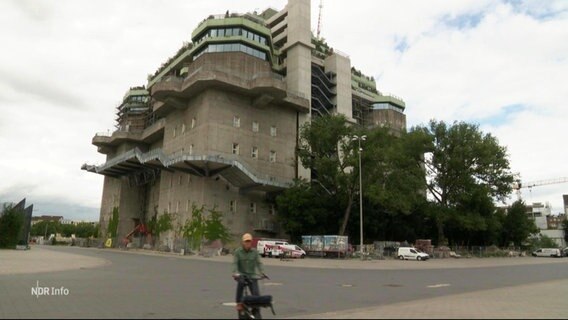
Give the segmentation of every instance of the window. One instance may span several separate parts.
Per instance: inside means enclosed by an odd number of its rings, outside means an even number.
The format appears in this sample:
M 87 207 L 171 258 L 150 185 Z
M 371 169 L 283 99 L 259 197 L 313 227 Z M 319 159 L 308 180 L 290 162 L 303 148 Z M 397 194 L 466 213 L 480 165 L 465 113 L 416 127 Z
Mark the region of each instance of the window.
M 176 210 L 175 212 L 178 213 L 180 208 L 180 201 L 177 201 Z
M 174 127 L 173 130 L 173 136 L 175 139 L 176 135 L 176 127 Z
M 234 116 L 233 122 L 233 126 L 237 128 L 241 127 L 240 126 L 240 118 L 238 116 Z
M 190 184 L 191 180 L 191 176 L 192 175 L 188 174 L 188 186 Z
M 272 126 L 270 132 L 270 133 L 272 137 L 276 137 L 277 135 L 277 128 L 276 126 Z
M 196 118 L 193 118 L 191 122 L 191 129 L 194 129 L 196 125 Z
M 273 163 L 277 162 L 276 161 L 276 152 L 274 151 L 270 151 L 269 161 Z
M 259 123 L 257 121 L 253 121 L 252 126 L 252 131 L 255 132 L 259 132 Z
M 218 33 L 217 34 L 217 29 L 212 29 L 211 31 L 211 35 L 212 37 L 216 37 Z
M 269 207 L 269 213 L 270 215 L 274 215 L 276 214 L 275 205 L 271 204 Z
M 170 213 L 171 211 L 171 203 L 172 202 L 168 203 L 168 208 L 167 212 Z
M 225 35 L 225 30 L 223 29 L 219 29 L 218 32 L 218 36 L 220 37 L 224 37 Z
M 226 28 L 225 35 L 225 36 L 230 37 L 233 35 L 233 29 L 231 28 L 227 29 Z
M 190 200 L 187 200 L 186 209 L 187 212 L 191 211 L 190 210 Z
M 250 213 L 256 213 L 256 203 L 252 202 L 251 204 L 250 202 Z
M 182 177 L 180 174 L 179 179 L 179 185 L 182 185 Z
M 236 213 L 237 209 L 237 204 L 235 200 L 231 200 L 229 204 L 229 211 L 233 213 Z
M 258 159 L 258 148 L 256 147 L 252 147 L 251 156 L 254 159 Z
M 173 174 L 170 178 L 170 188 L 173 187 Z
M 194 146 L 192 143 L 189 147 L 189 154 L 190 156 L 194 154 L 193 153 Z
M 239 154 L 239 144 L 237 143 L 233 143 L 232 148 L 232 154 L 237 155 Z
M 182 124 L 181 133 L 184 134 L 185 134 L 186 129 L 186 125 L 184 124 Z

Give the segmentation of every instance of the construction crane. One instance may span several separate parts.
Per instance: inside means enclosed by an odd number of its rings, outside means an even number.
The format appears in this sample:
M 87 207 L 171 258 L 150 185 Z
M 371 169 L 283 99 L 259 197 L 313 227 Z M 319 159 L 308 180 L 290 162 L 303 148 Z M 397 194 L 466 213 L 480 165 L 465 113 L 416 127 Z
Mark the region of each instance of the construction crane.
M 531 190 L 532 188 L 541 186 L 557 184 L 566 183 L 568 183 L 568 177 L 564 177 L 562 178 L 558 178 L 546 180 L 542 180 L 531 182 L 524 183 L 519 179 L 518 179 L 514 182 L 512 187 L 514 191 L 515 189 L 516 191 L 518 199 L 518 200 L 522 200 L 521 193 L 521 189 L 527 189 Z
M 321 29 L 322 16 L 323 4 L 323 0 L 320 0 L 319 11 L 318 23 L 317 30 L 317 38 L 320 39 Z

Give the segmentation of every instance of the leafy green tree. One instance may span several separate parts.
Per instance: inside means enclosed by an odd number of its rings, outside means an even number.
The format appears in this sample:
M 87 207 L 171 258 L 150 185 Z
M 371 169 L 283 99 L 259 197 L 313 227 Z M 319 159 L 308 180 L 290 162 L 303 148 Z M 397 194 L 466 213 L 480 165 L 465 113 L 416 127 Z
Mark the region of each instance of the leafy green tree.
M 30 232 L 31 236 L 40 236 L 49 237 L 49 235 L 58 233 L 60 230 L 61 226 L 60 226 L 59 222 L 51 221 L 40 221 L 31 226 L 31 230 Z
M 531 250 L 536 250 L 542 248 L 558 248 L 558 244 L 551 238 L 545 235 L 539 235 L 541 236 L 531 238 L 529 241 L 530 246 Z
M 567 244 L 568 242 L 568 219 L 565 219 L 562 224 L 564 233 L 564 239 Z
M 457 208 L 472 198 L 472 192 L 480 196 L 485 195 L 496 200 L 503 200 L 510 193 L 513 176 L 510 170 L 506 148 L 500 145 L 494 136 L 481 132 L 478 126 L 462 122 L 454 122 L 451 126 L 443 122 L 431 121 L 428 126 L 414 128 L 413 131 L 421 131 L 430 136 L 431 140 L 430 150 L 424 161 L 428 179 L 427 188 L 432 200 L 438 205 L 438 210 L 433 217 L 436 222 L 438 238 L 438 243 L 446 243 L 444 229 L 446 224 L 454 215 L 454 219 L 462 214 Z
M 223 224 L 222 219 L 222 213 L 215 208 L 209 210 L 209 217 L 205 221 L 204 238 L 210 241 L 220 240 L 224 243 L 228 243 L 231 239 L 231 235 L 229 229 Z
M 18 243 L 20 233 L 24 223 L 23 212 L 15 208 L 11 205 L 4 205 L 3 210 L 3 214 L 0 218 L 0 248 L 14 248 Z
M 192 215 L 191 219 L 187 220 L 182 229 L 182 234 L 185 239 L 189 240 L 191 248 L 194 250 L 200 250 L 205 239 L 206 240 L 211 241 L 220 240 L 225 244 L 230 242 L 232 237 L 229 228 L 224 225 L 222 221 L 222 213 L 215 208 L 211 209 L 208 209 L 204 206 L 198 207 L 194 204 L 192 204 Z
M 169 212 L 164 212 L 163 214 L 158 217 L 154 216 L 148 225 L 148 228 L 151 233 L 155 238 L 159 238 L 160 234 L 161 234 L 170 230 L 172 230 L 173 226 L 173 221 L 172 214 L 168 213 Z
M 90 223 L 78 223 L 75 227 L 74 234 L 75 232 L 76 237 L 81 238 L 83 238 L 96 237 L 98 233 L 98 224 L 94 225 Z
M 517 246 L 521 246 L 527 239 L 530 235 L 538 233 L 538 229 L 533 220 L 531 220 L 527 214 L 527 209 L 523 201 L 516 201 L 511 207 L 506 215 L 503 227 L 503 232 L 506 243 L 513 242 Z
M 114 207 L 112 212 L 112 216 L 108 223 L 107 232 L 108 236 L 112 238 L 116 238 L 118 233 L 119 216 L 119 212 L 118 207 Z
M 331 194 L 326 191 L 323 186 L 315 182 L 309 183 L 305 181 L 297 180 L 294 185 L 276 197 L 276 205 L 278 212 L 278 219 L 281 226 L 295 243 L 301 240 L 301 236 L 311 234 L 323 234 L 336 233 L 342 217 L 341 211 L 337 209 L 339 205 L 339 201 Z
M 183 237 L 189 241 L 190 245 L 193 250 L 201 249 L 201 247 L 205 234 L 205 228 L 206 222 L 204 216 L 205 206 L 198 207 L 194 204 L 192 204 L 192 215 L 191 219 L 187 220 L 183 228 Z
M 354 150 L 355 145 L 351 139 L 355 129 L 347 123 L 345 116 L 341 115 L 318 117 L 301 127 L 298 155 L 303 165 L 311 169 L 313 175 L 321 186 L 329 191 L 330 195 L 339 201 L 338 209 L 343 211 L 343 218 L 338 232 L 340 236 L 345 233 L 354 202 L 358 186 L 358 175 L 357 154 Z
M 75 226 L 72 224 L 60 224 L 59 228 L 58 232 L 59 231 L 63 237 L 71 237 L 71 235 L 76 233 L 75 230 Z

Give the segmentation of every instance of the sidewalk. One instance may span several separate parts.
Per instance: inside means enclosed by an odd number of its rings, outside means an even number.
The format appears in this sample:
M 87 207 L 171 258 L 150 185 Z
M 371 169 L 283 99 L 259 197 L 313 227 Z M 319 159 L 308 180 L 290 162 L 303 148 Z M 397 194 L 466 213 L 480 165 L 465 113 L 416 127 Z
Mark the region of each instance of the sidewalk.
M 110 264 L 108 260 L 100 258 L 92 257 L 76 254 L 64 253 L 43 248 L 40 246 L 32 246 L 30 250 L 0 250 L 0 275 L 6 275 L 49 272 L 73 270 L 88 268 L 93 268 L 103 266 Z
M 431 318 L 444 319 L 509 319 L 513 318 L 520 319 L 536 318 L 557 319 L 566 319 L 568 315 L 568 305 L 565 300 L 568 295 L 568 280 L 557 281 L 503 288 L 414 301 L 376 307 L 302 316 L 296 319 L 316 319 L 320 318 L 333 319 L 404 319 L 408 318 L 419 319 Z

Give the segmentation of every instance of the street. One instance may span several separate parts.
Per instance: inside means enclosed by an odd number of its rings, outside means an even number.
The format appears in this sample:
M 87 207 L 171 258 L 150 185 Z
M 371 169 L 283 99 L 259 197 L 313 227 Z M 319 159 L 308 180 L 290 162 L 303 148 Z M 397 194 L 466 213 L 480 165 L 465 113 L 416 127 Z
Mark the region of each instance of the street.
M 174 256 L 135 254 L 111 250 L 89 249 L 70 247 L 42 247 L 34 250 L 43 250 L 58 253 L 67 253 L 106 260 L 105 264 L 98 267 L 56 272 L 16 274 L 0 274 L 0 318 L 221 318 L 233 318 L 235 314 L 234 306 L 235 283 L 231 278 L 230 264 L 226 262 L 179 258 Z M 432 261 L 423 262 L 405 261 L 410 264 L 418 264 L 415 270 L 371 270 L 302 268 L 281 266 L 267 265 L 265 270 L 272 280 L 265 280 L 261 286 L 261 293 L 273 295 L 276 317 L 291 317 L 360 308 L 382 306 L 403 302 L 557 280 L 568 279 L 568 258 L 554 263 L 470 268 L 420 269 L 420 264 L 426 265 Z M 36 296 L 31 294 L 32 287 L 41 286 L 69 289 L 67 295 Z M 275 318 L 268 310 L 263 310 L 263 317 Z

